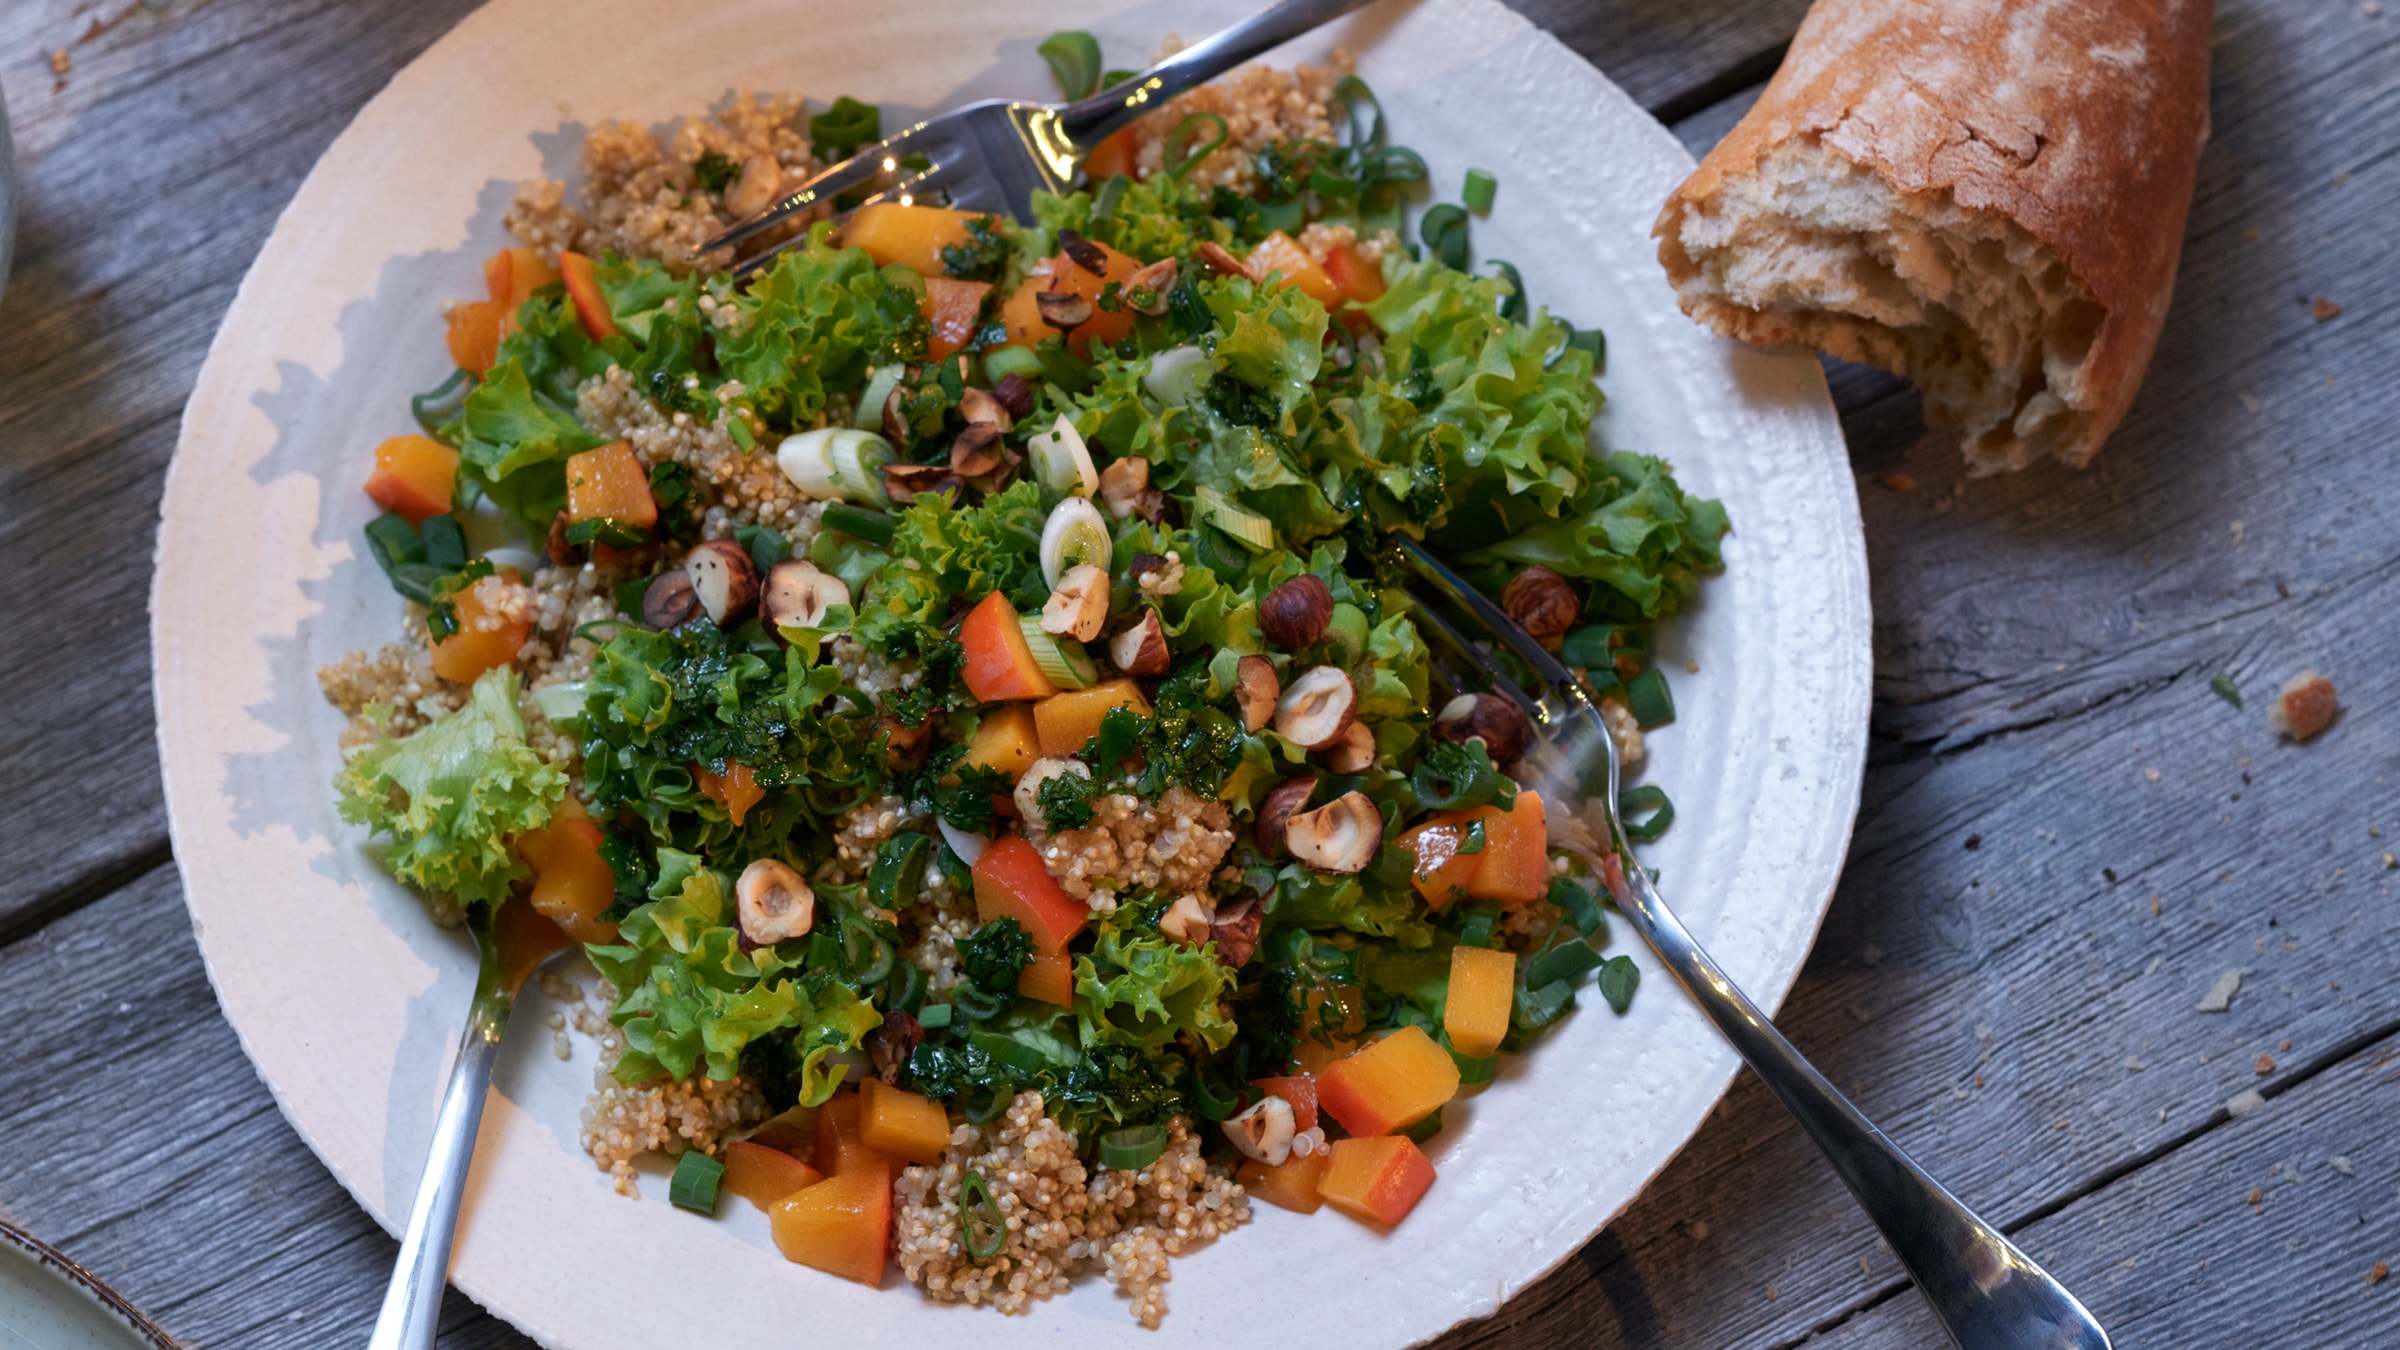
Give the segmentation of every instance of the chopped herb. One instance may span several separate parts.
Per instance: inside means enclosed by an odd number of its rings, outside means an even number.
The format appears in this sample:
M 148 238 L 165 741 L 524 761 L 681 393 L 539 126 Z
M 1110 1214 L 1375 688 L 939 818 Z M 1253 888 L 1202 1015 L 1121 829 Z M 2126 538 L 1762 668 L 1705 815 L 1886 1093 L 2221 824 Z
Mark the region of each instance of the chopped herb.
M 2210 681 L 2210 688 L 2222 699 L 2237 710 L 2243 706 L 2241 692 L 2230 674 L 2219 672 Z
M 941 262 L 946 276 L 962 280 L 997 282 L 1006 269 L 1011 254 L 1007 239 L 1000 233 L 998 217 L 986 215 L 967 220 L 966 227 L 968 238 L 965 243 L 946 245 L 941 248 Z
M 963 972 L 968 980 L 984 990 L 1005 996 L 1014 994 L 1020 974 L 1033 957 L 1033 940 L 1016 918 L 1002 917 L 986 922 L 958 944 Z
M 1037 53 L 1044 58 L 1065 97 L 1070 100 L 1084 99 L 1099 89 L 1103 66 L 1099 44 L 1091 33 L 1079 30 L 1067 30 L 1052 34 L 1037 46 Z
M 1084 775 L 1068 772 L 1053 774 L 1044 779 L 1037 790 L 1036 797 L 1045 825 L 1050 833 L 1081 828 L 1090 824 L 1094 817 L 1093 798 L 1095 781 Z
M 693 165 L 694 183 L 701 191 L 711 194 L 722 194 L 741 174 L 740 164 L 720 152 L 712 149 L 702 153 Z
M 1621 1015 L 1627 1011 L 1640 981 L 1640 970 L 1629 957 L 1620 955 L 1607 959 L 1598 969 L 1598 990 L 1613 1011 Z

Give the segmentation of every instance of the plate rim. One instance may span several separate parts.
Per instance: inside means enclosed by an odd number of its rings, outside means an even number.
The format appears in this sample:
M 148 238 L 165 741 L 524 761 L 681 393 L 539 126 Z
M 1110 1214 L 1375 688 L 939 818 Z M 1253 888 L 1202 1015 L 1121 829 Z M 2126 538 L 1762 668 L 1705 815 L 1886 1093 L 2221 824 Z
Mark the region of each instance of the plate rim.
M 32 1260 L 36 1268 L 67 1285 L 128 1332 L 149 1342 L 157 1350 L 184 1350 L 184 1346 L 117 1291 L 63 1251 L 6 1219 L 0 1219 L 0 1241 Z

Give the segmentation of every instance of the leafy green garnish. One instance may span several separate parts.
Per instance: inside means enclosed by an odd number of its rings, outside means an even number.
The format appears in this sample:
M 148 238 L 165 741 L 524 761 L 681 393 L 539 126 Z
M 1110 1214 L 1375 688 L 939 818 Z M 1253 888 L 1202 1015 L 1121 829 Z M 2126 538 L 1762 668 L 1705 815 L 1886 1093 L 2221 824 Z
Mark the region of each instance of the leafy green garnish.
M 786 250 L 734 300 L 742 321 L 733 327 L 715 329 L 715 355 L 723 374 L 746 385 L 752 407 L 774 425 L 804 427 L 821 412 L 831 391 L 861 388 L 871 366 L 893 359 L 921 359 L 927 332 L 915 292 L 890 280 L 862 250 L 831 247 L 824 227 L 817 227 L 804 245 Z
M 722 153 L 712 149 L 703 152 L 693 164 L 694 183 L 701 191 L 719 195 L 738 178 L 741 171 L 738 163 Z
M 1095 789 L 1093 780 L 1085 775 L 1068 772 L 1053 774 L 1045 778 L 1037 789 L 1036 800 L 1046 827 L 1052 833 L 1081 828 L 1090 824 L 1094 817 L 1093 798 Z
M 1014 995 L 1020 973 L 1033 956 L 1032 939 L 1014 917 L 1003 917 L 988 921 L 959 943 L 963 972 L 970 982 L 994 994 Z
M 997 216 L 984 215 L 967 220 L 967 243 L 942 246 L 941 259 L 945 275 L 962 280 L 999 282 L 1011 257 L 1011 243 L 1000 230 Z
M 1215 1051 L 1230 1043 L 1237 1027 L 1219 1006 L 1233 986 L 1233 973 L 1204 948 L 1184 947 L 1153 930 L 1137 932 L 1104 925 L 1093 950 L 1075 961 L 1076 1012 L 1085 1045 L 1114 1044 L 1155 1051 L 1185 1035 Z
M 423 891 L 448 895 L 467 908 L 496 906 L 528 871 L 511 846 L 515 835 L 545 825 L 566 790 L 566 775 L 529 748 L 517 703 L 518 679 L 512 668 L 500 666 L 478 677 L 467 704 L 406 737 L 377 741 L 348 759 L 335 781 L 341 817 L 389 838 L 376 855 L 393 875 Z

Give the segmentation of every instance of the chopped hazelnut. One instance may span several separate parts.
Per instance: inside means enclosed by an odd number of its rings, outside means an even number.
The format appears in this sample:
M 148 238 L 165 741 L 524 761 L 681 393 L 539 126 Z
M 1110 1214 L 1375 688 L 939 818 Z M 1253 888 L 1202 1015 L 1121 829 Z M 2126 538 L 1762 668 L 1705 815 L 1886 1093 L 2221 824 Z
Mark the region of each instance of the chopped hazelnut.
M 1186 894 L 1177 898 L 1161 916 L 1158 924 L 1162 934 L 1183 945 L 1196 947 L 1208 942 L 1214 918 L 1213 906 L 1200 895 Z
M 1266 657 L 1254 654 L 1241 657 L 1236 670 L 1236 701 L 1242 713 L 1245 730 L 1254 734 L 1264 729 L 1273 718 L 1281 692 L 1280 681 L 1272 661 Z
M 1094 564 L 1085 563 L 1069 568 L 1045 603 L 1041 614 L 1040 625 L 1045 632 L 1087 643 L 1098 637 L 1106 623 L 1110 592 L 1109 577 L 1105 570 Z
M 1505 697 L 1487 692 L 1459 694 L 1447 703 L 1435 718 L 1432 729 L 1435 737 L 1462 743 L 1480 738 L 1494 764 L 1508 764 L 1522 755 L 1532 740 L 1533 731 L 1530 719 L 1518 705 Z
M 1272 857 L 1285 851 L 1287 818 L 1302 809 L 1317 787 L 1320 779 L 1313 773 L 1305 773 L 1285 779 L 1269 790 L 1257 809 L 1254 826 L 1254 835 L 1261 850 Z
M 1315 810 L 1289 816 L 1285 826 L 1285 845 L 1295 859 L 1316 870 L 1347 874 L 1363 871 L 1374 859 L 1381 846 L 1382 821 L 1378 808 L 1362 793 L 1353 791 Z
M 1095 313 L 1094 302 L 1088 297 L 1071 292 L 1042 291 L 1036 293 L 1036 305 L 1041 318 L 1046 325 L 1063 330 L 1071 330 L 1089 321 Z
M 1574 589 L 1562 576 L 1547 567 L 1532 565 L 1521 570 L 1503 589 L 1500 600 L 1503 610 L 1531 635 L 1540 640 L 1563 636 L 1581 614 L 1581 601 Z
M 1310 750 L 1324 749 L 1338 742 L 1354 718 L 1357 701 L 1353 684 L 1346 673 L 1333 666 L 1315 666 L 1287 687 L 1279 701 L 1273 725 L 1276 731 L 1294 743 Z
M 1259 605 L 1259 620 L 1262 631 L 1269 640 L 1284 648 L 1297 648 L 1318 641 L 1331 620 L 1333 601 L 1326 583 L 1314 574 L 1304 573 L 1279 584 Z
M 788 559 L 769 570 L 761 592 L 760 615 L 771 632 L 787 627 L 816 629 L 832 606 L 850 604 L 851 597 L 847 583 L 804 559 Z
M 1122 673 L 1135 676 L 1157 676 L 1165 673 L 1171 659 L 1156 610 L 1145 608 L 1139 621 L 1110 640 L 1110 658 Z
M 737 924 L 741 947 L 756 948 L 807 935 L 813 927 L 814 907 L 813 889 L 792 867 L 776 859 L 760 858 L 748 864 L 736 883 Z
M 648 585 L 642 599 L 643 623 L 652 628 L 671 631 L 701 614 L 701 604 L 687 572 L 680 567 L 659 573 Z
M 1373 733 L 1363 722 L 1352 720 L 1336 743 L 1325 750 L 1327 766 L 1339 774 L 1363 774 L 1374 765 L 1377 746 Z
M 759 575 L 747 550 L 733 540 L 704 540 L 687 554 L 682 567 L 701 608 L 718 627 L 728 627 L 749 609 L 759 594 Z

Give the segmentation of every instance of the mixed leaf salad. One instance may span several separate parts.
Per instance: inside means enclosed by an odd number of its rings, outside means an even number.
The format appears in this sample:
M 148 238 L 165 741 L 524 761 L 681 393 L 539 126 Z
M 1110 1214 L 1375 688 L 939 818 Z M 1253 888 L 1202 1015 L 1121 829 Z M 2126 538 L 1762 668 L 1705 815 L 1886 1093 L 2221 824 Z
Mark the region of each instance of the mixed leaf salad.
M 506 251 L 486 270 L 492 298 L 452 311 L 453 382 L 418 402 L 425 431 L 379 451 L 369 549 L 423 617 L 437 675 L 473 694 L 430 725 L 355 753 L 337 783 L 344 816 L 376 833 L 391 872 L 482 923 L 518 904 L 559 924 L 615 988 L 619 1081 L 747 1077 L 776 1112 L 821 1114 L 815 1158 L 685 1155 L 676 1200 L 711 1209 L 720 1183 L 778 1200 L 776 1233 L 798 1260 L 879 1280 L 891 1211 L 815 1189 L 941 1159 L 955 1120 L 988 1121 L 1029 1088 L 1099 1167 L 1145 1167 L 1176 1116 L 1204 1123 L 1254 1196 L 1397 1223 L 1434 1177 L 1419 1143 L 1441 1127 L 1441 1107 L 1596 992 L 1620 1012 L 1635 991 L 1632 963 L 1603 955 L 1605 845 L 1509 774 L 1534 732 L 1518 706 L 1447 671 L 1419 626 L 1394 538 L 1428 540 L 1641 725 L 1673 715 L 1647 639 L 1720 563 L 1721 507 L 1685 494 L 1660 459 L 1592 448 L 1601 338 L 1531 304 L 1513 266 L 1473 258 L 1468 233 L 1493 184 L 1471 174 L 1465 202 L 1422 209 L 1424 163 L 1386 140 L 1373 95 L 1346 79 L 1347 134 L 1261 152 L 1252 191 L 1200 186 L 1188 173 L 1225 134 L 1213 113 L 1185 118 L 1153 173 L 1104 146 L 1086 190 L 1039 200 L 1029 222 L 886 201 L 810 226 L 747 280 L 616 257 Z M 617 369 L 663 412 L 721 429 L 817 503 L 800 528 L 707 532 L 709 489 L 683 464 L 592 433 L 576 415 L 578 388 Z M 617 616 L 582 628 L 589 673 L 521 693 L 530 546 L 544 568 L 594 566 L 616 581 Z M 470 552 L 457 520 L 472 508 L 513 519 L 529 549 Z M 923 958 L 937 890 L 974 912 L 951 957 Z M 537 754 L 530 717 L 565 735 L 570 754 Z

